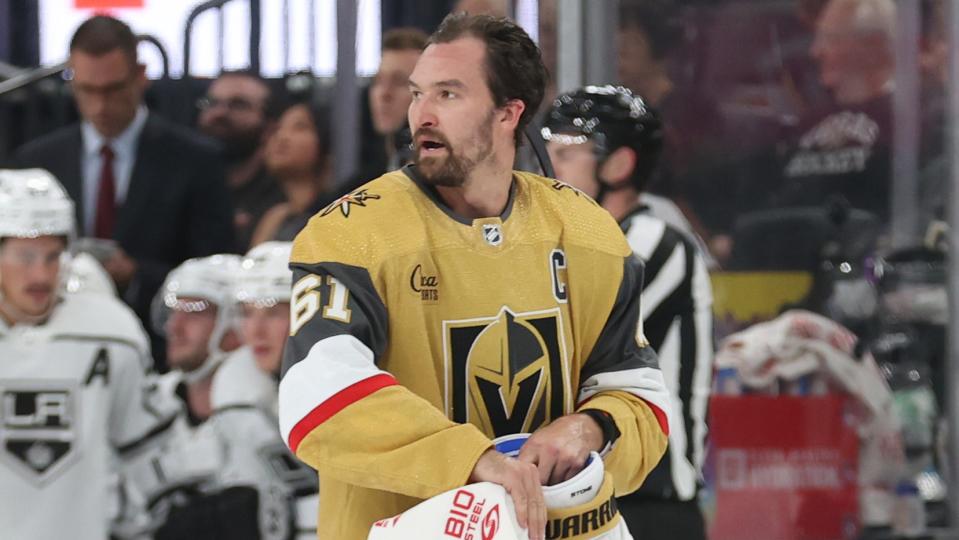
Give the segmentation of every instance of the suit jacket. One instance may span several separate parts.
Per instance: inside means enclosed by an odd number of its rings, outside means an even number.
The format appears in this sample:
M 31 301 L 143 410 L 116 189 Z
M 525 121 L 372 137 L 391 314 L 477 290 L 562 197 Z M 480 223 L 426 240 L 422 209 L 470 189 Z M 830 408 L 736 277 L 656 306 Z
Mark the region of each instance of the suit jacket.
M 188 258 L 234 251 L 232 207 L 222 162 L 213 143 L 150 112 L 137 143 L 137 151 L 126 199 L 119 208 L 113 237 L 124 251 L 139 264 L 136 274 L 122 295 L 149 328 L 150 302 L 169 271 Z M 40 167 L 48 170 L 59 179 L 75 203 L 78 224 L 82 224 L 85 213 L 95 210 L 83 206 L 81 160 L 83 147 L 80 124 L 73 124 L 26 144 L 13 156 L 16 167 Z

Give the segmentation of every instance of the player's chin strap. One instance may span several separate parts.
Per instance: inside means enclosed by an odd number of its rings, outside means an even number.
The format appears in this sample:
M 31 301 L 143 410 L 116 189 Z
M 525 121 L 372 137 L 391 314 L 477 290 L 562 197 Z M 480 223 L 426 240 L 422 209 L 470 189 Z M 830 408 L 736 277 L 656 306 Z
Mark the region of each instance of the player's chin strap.
M 604 200 L 607 194 L 630 188 L 632 185 L 630 180 L 626 180 L 616 184 L 609 184 L 603 180 L 597 175 L 596 177 L 599 188 L 594 199 L 596 203 L 602 206 Z
M 231 352 L 224 351 L 221 347 L 223 340 L 231 329 L 230 326 L 231 313 L 229 307 L 217 306 L 217 319 L 216 324 L 207 344 L 208 355 L 207 358 L 199 368 L 189 372 L 184 372 L 183 379 L 186 384 L 190 385 L 205 379 L 211 375 L 229 355 Z
M 533 121 L 528 124 L 524 133 L 539 163 L 544 176 L 551 178 L 556 177 L 554 168 L 549 157 L 545 142 L 541 134 L 541 125 L 537 122 Z

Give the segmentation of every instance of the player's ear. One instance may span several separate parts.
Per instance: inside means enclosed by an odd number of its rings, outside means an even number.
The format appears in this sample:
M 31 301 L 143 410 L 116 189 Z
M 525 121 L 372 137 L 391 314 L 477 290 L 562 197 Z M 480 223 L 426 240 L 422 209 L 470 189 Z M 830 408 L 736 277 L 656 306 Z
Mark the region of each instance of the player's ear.
M 623 146 L 616 150 L 609 155 L 604 162 L 601 169 L 601 175 L 606 181 L 617 184 L 630 178 L 636 166 L 637 160 L 637 153 L 631 148 Z
M 504 106 L 500 108 L 500 114 L 499 116 L 500 122 L 504 124 L 504 127 L 515 130 L 526 107 L 524 101 L 517 99 L 508 100 Z

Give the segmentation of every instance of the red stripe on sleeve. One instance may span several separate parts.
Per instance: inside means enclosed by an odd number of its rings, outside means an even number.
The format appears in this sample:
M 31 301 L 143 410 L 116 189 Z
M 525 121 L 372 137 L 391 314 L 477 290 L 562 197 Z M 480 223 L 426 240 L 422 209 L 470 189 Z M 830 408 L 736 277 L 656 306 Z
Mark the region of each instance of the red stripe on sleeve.
M 650 408 L 657 420 L 661 429 L 665 435 L 669 436 L 669 426 L 668 419 L 664 411 L 655 405 L 643 398 L 638 398 Z M 597 393 L 577 404 L 576 409 L 577 411 L 582 409 L 589 402 L 594 398 L 603 394 Z
M 289 446 L 295 454 L 301 441 L 314 429 L 346 407 L 382 388 L 398 384 L 394 377 L 388 374 L 379 374 L 360 381 L 341 390 L 316 407 L 300 420 L 292 429 L 289 436 Z
M 655 405 L 644 399 L 640 398 L 651 410 L 655 416 L 659 424 L 661 429 L 665 435 L 669 436 L 669 425 L 668 421 L 667 416 L 664 411 Z

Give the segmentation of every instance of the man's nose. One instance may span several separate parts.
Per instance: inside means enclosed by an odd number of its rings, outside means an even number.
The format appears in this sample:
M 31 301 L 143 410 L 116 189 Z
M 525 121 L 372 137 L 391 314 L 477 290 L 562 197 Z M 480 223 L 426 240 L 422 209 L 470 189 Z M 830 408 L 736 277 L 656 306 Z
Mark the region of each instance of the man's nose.
M 410 125 L 415 128 L 426 127 L 436 127 L 438 124 L 438 118 L 433 110 L 432 106 L 424 102 L 415 102 L 411 105 L 410 112 Z

